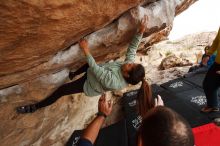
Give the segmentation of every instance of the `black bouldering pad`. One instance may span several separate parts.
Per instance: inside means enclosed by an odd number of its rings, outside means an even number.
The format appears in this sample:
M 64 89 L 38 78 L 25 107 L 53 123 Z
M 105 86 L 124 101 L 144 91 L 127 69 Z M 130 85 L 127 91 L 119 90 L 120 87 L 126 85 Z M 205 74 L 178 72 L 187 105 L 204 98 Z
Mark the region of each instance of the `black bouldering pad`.
M 128 141 L 126 125 L 126 121 L 124 120 L 123 120 L 119 122 L 115 124 L 114 124 L 102 129 L 100 132 L 95 144 L 95 146 L 128 146 Z
M 156 84 L 152 84 L 151 87 L 153 95 L 155 93 L 156 93 L 164 91 L 165 89 L 161 87 L 161 86 Z
M 165 106 L 169 107 L 180 114 L 181 115 L 190 123 L 191 127 L 194 127 L 206 124 L 212 121 L 205 115 L 201 113 L 200 112 L 200 105 L 198 105 L 196 104 L 200 104 L 199 97 L 195 97 L 198 96 L 203 96 L 204 94 L 200 91 L 198 89 L 194 89 L 192 90 L 185 91 L 183 92 L 179 92 L 179 93 L 175 95 L 168 91 L 164 90 L 160 91 L 159 93 L 155 93 L 155 94 L 159 94 L 162 98 L 164 102 Z M 134 130 L 134 126 L 132 124 L 135 118 L 139 117 L 138 116 L 135 112 L 136 107 L 134 106 L 131 107 L 127 105 L 129 104 L 124 104 L 125 112 L 126 121 L 127 121 L 128 132 L 136 131 Z M 126 102 L 124 103 L 130 103 L 128 101 L 134 101 L 136 97 L 138 96 L 134 94 L 136 92 L 131 92 L 132 94 L 124 94 L 126 98 L 123 97 L 123 99 L 126 99 Z M 203 104 L 201 104 L 202 107 Z M 187 93 L 188 91 L 188 95 Z
M 190 77 L 188 77 L 184 78 L 184 80 L 192 84 L 201 88 L 203 88 L 203 84 L 202 86 L 203 82 L 204 79 L 206 75 L 205 73 L 203 74 L 195 74 L 194 76 Z
M 202 92 L 196 88 L 194 88 L 194 89 L 181 92 L 176 94 L 176 95 L 179 99 L 180 97 L 182 101 L 183 100 L 187 103 L 194 107 L 195 109 L 200 110 L 205 104 L 206 106 L 206 97 L 204 93 L 205 92 Z
M 163 84 L 161 84 L 161 88 L 162 87 L 169 91 L 173 92 L 173 94 L 174 94 L 188 90 L 193 89 L 194 87 L 193 85 L 189 83 L 184 81 L 185 80 L 179 79 L 174 79 L 176 80 L 172 80 Z
M 160 95 L 164 103 L 166 103 L 176 99 L 177 98 L 172 92 L 165 90 L 155 93 L 153 93 L 153 95 L 156 99 L 157 95 Z
M 219 112 L 215 112 L 205 113 L 201 113 L 204 115 L 208 117 L 209 117 L 210 120 L 214 120 L 216 118 L 220 118 L 220 110 Z
M 218 97 L 220 97 L 220 87 L 218 90 Z
M 70 137 L 65 146 L 77 146 L 78 140 L 79 142 L 80 137 L 82 134 L 83 130 L 75 130 Z
M 125 112 L 125 116 L 127 117 L 128 116 L 132 116 L 130 115 L 135 114 L 136 116 L 137 110 L 137 98 L 138 90 L 134 90 L 129 92 L 124 93 L 122 98 L 123 108 Z
M 134 113 L 126 117 L 126 123 L 128 135 L 128 145 L 131 146 L 135 146 L 137 143 L 137 132 L 140 126 L 141 126 L 142 118 L 140 115 L 136 114 L 135 115 Z
M 123 94 L 122 100 L 123 108 L 125 112 L 125 116 L 128 116 L 135 113 L 136 115 L 137 111 L 137 98 L 138 90 L 132 90 L 134 91 L 130 91 Z M 173 100 L 171 99 L 175 98 L 172 94 L 168 94 L 170 93 L 166 91 L 161 87 L 159 85 L 153 84 L 152 86 L 151 84 L 152 90 L 153 98 L 156 98 L 158 94 L 159 95 L 163 97 L 164 97 L 164 102 L 168 101 L 169 100 Z
M 99 134 L 94 145 L 95 146 L 128 146 L 128 140 L 127 135 L 126 122 L 125 120 L 121 120 L 121 121 L 115 124 L 113 124 L 100 130 Z M 79 140 L 83 130 L 76 130 L 78 131 L 74 131 L 73 133 L 66 144 L 66 146 L 76 146 L 78 141 Z
M 202 91 L 203 92 L 204 92 L 203 87 L 203 82 L 205 78 L 206 74 L 204 73 L 202 74 L 197 74 L 191 77 L 189 77 L 183 78 L 184 81 L 189 83 L 190 84 L 194 85 L 196 87 Z M 218 90 L 218 95 L 220 98 L 220 87 Z
M 165 103 L 165 106 L 169 107 L 181 115 L 188 121 L 192 128 L 206 124 L 211 122 L 211 120 L 206 116 L 201 113 L 200 112 L 198 109 L 196 109 L 190 104 L 186 101 L 179 98 L 180 99 L 173 100 L 169 102 Z

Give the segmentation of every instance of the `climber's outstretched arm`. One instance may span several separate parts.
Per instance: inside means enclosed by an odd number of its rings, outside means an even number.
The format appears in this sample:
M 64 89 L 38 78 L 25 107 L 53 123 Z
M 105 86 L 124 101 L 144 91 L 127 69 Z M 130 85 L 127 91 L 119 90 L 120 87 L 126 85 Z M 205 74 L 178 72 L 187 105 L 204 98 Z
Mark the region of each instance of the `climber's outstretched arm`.
M 128 62 L 134 62 L 136 54 L 137 49 L 141 41 L 143 33 L 146 31 L 146 24 L 148 20 L 148 18 L 149 17 L 145 16 L 144 17 L 141 21 L 140 25 L 138 29 L 138 33 L 134 36 L 127 50 L 126 57 L 125 61 Z

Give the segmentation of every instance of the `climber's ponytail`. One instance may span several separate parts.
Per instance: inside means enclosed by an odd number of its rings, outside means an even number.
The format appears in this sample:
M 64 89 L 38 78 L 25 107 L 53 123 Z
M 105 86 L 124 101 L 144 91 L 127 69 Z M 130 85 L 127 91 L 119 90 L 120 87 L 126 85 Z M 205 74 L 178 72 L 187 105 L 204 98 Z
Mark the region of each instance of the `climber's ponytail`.
M 152 93 L 150 85 L 146 82 L 144 78 L 145 78 L 145 71 L 144 67 L 140 64 L 137 64 L 132 70 L 128 71 L 128 77 L 124 77 L 126 81 L 130 84 L 135 85 L 142 81 L 142 84 L 139 90 L 138 95 L 138 110 L 140 115 L 143 116 L 144 116 L 147 111 L 153 107 L 154 107 L 154 100 L 152 98 Z
M 143 118 L 144 116 L 150 109 L 154 107 L 154 101 L 152 97 L 152 93 L 151 86 L 147 83 L 145 79 L 143 77 L 142 82 L 142 84 L 139 90 L 138 95 L 138 109 L 139 113 Z

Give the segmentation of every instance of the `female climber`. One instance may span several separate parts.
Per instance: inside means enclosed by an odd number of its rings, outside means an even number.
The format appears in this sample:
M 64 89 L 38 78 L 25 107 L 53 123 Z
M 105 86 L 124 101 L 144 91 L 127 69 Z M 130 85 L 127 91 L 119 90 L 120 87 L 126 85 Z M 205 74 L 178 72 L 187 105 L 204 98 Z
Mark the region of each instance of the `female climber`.
M 126 58 L 124 62 L 117 62 L 117 61 L 100 65 L 96 64 L 96 63 L 90 52 L 87 40 L 83 39 L 79 41 L 79 45 L 86 57 L 88 65 L 86 65 L 81 68 L 74 73 L 70 73 L 70 78 L 83 72 L 87 72 L 83 76 L 78 79 L 74 81 L 63 85 L 57 89 L 49 96 L 43 100 L 37 103 L 17 107 L 16 109 L 18 113 L 31 113 L 41 108 L 52 104 L 61 97 L 65 95 L 74 94 L 84 92 L 88 96 L 95 96 L 100 95 L 105 92 L 108 91 L 120 90 L 128 86 L 128 84 L 137 85 L 141 80 L 142 84 L 139 91 L 139 106 L 140 114 L 144 114 L 146 110 L 154 106 L 151 97 L 151 90 L 148 84 L 145 79 L 145 71 L 144 67 L 140 64 L 134 63 L 137 48 L 140 43 L 142 36 L 145 31 L 145 28 L 147 20 L 147 15 L 141 21 L 137 34 L 134 36 L 132 41 L 129 46 L 126 54 Z

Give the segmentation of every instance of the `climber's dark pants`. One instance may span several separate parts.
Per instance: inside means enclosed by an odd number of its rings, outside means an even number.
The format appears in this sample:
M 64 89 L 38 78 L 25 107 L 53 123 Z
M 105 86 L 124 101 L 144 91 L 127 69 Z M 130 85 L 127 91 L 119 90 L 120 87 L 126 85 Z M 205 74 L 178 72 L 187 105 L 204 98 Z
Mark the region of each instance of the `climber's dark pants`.
M 207 102 L 207 106 L 210 107 L 218 107 L 218 89 L 220 86 L 220 75 L 216 73 L 216 71 L 220 71 L 220 64 L 214 63 L 208 71 L 205 78 L 203 82 L 203 88 L 206 96 Z
M 82 77 L 72 82 L 68 83 L 67 83 L 61 86 L 57 89 L 49 96 L 45 99 L 35 104 L 37 109 L 44 107 L 45 107 L 54 103 L 55 102 L 61 97 L 65 95 L 67 95 L 79 93 L 83 92 L 83 86 L 87 78 L 87 74 L 85 73 Z M 87 71 L 88 67 L 88 64 L 87 64 L 83 66 L 75 72 L 73 73 L 76 75 L 78 75 L 82 73 Z
M 85 72 L 87 72 L 87 70 L 89 67 L 88 63 L 87 63 L 81 67 L 76 71 L 74 73 L 75 76 Z

